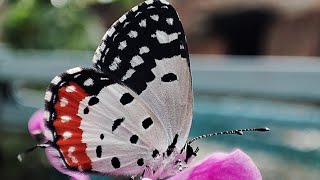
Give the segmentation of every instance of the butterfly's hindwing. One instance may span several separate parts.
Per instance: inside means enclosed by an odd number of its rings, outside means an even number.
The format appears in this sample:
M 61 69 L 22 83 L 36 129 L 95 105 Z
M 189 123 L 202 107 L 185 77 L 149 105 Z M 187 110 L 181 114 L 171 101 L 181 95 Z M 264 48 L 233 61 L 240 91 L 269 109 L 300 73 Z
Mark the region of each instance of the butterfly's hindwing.
M 155 149 L 161 151 L 165 150 L 161 144 L 165 144 L 167 140 L 165 128 L 161 123 L 141 100 L 137 94 L 128 88 L 122 85 L 117 83 L 109 77 L 93 69 L 82 69 L 74 73 L 65 73 L 56 77 L 60 81 L 53 80 L 51 87 L 48 91 L 52 94 L 51 98 L 46 100 L 46 110 L 50 115 L 47 121 L 47 125 L 53 134 L 53 142 L 69 168 L 84 171 L 91 171 L 108 174 L 121 174 L 121 172 L 125 172 L 129 174 L 136 174 L 140 173 L 144 162 L 149 161 L 152 157 L 152 150 Z M 154 139 L 154 136 L 159 138 Z

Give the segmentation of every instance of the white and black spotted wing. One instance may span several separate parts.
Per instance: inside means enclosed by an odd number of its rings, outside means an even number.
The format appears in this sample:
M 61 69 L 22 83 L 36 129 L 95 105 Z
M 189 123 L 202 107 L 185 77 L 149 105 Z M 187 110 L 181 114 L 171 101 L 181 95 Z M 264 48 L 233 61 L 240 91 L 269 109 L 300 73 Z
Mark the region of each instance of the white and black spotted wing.
M 189 63 L 188 49 L 183 28 L 175 9 L 167 1 L 148 0 L 138 6 L 134 7 L 126 14 L 121 17 L 105 34 L 100 45 L 97 49 L 94 56 L 93 61 L 95 67 L 105 73 L 127 86 L 136 92 L 158 118 L 162 121 L 166 128 L 168 139 L 167 144 L 172 142 L 176 134 L 179 134 L 177 147 L 182 148 L 186 141 L 191 124 L 192 110 L 193 101 Z
M 145 162 L 152 158 L 155 149 L 164 151 L 161 145 L 166 143 L 166 132 L 164 126 L 143 102 L 140 102 L 138 95 L 128 88 L 117 83 L 108 76 L 93 69 L 74 68 L 61 75 L 56 77 L 52 82 L 50 89 L 46 95 L 46 109 L 49 113 L 47 119 L 47 127 L 53 132 L 53 136 L 49 133 L 50 138 L 64 160 L 66 167 L 77 170 L 116 175 L 125 175 L 140 174 L 143 170 L 143 166 Z
M 45 96 L 46 108 L 45 117 L 47 130 L 45 134 L 55 153 L 60 155 L 56 158 L 62 161 L 62 165 L 68 169 L 86 172 L 94 172 L 113 175 L 140 175 L 145 173 L 150 177 L 167 176 L 162 174 L 172 170 L 171 166 L 175 164 L 176 155 L 165 163 L 161 162 L 173 152 L 181 151 L 186 143 L 191 124 L 193 99 L 192 93 L 189 60 L 186 41 L 181 23 L 173 7 L 163 0 L 149 0 L 135 7 L 122 17 L 108 30 L 96 52 L 93 59 L 95 69 L 87 68 L 77 68 L 71 69 L 53 79 Z

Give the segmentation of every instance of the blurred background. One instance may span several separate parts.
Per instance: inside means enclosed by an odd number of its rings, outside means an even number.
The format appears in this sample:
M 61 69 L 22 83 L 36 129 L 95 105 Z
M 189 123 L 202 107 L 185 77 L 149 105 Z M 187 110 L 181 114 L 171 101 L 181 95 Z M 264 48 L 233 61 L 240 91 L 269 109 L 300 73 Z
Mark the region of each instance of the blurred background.
M 241 128 L 268 126 L 272 130 L 268 133 L 248 133 L 243 136 L 219 136 L 197 142 L 200 147 L 200 154 L 197 161 L 214 152 L 229 152 L 237 148 L 241 149 L 251 157 L 258 167 L 266 180 L 273 179 L 293 180 L 306 179 L 317 180 L 320 176 L 320 51 L 320 0 L 293 1 L 289 0 L 229 0 L 225 1 L 215 0 L 170 0 L 180 15 L 188 40 L 191 57 L 191 65 L 195 97 L 194 117 L 190 137 L 208 133 Z M 53 77 L 69 68 L 77 66 L 90 66 L 93 54 L 107 28 L 124 13 L 143 0 L 0 0 L 0 151 L 0 173 L 2 179 L 69 179 L 51 167 L 41 149 L 29 154 L 21 164 L 17 160 L 16 155 L 37 143 L 28 133 L 27 123 L 32 113 L 43 106 L 44 91 Z M 107 179 L 97 176 L 92 176 L 92 179 Z

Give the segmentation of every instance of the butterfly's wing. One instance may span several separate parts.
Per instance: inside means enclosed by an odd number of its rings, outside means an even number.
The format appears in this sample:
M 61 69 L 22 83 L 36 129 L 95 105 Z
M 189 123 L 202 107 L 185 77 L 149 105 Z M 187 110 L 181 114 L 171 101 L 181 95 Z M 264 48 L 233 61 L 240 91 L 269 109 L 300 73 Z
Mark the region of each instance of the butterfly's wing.
M 45 96 L 46 104 L 45 120 L 46 119 L 45 135 L 52 143 L 52 154 L 58 154 L 57 158 L 65 168 L 81 171 L 95 172 L 113 175 L 134 175 L 141 174 L 146 167 L 146 164 L 152 162 L 152 159 L 163 153 L 176 147 L 180 149 L 184 146 L 191 126 L 192 108 L 193 102 L 188 52 L 185 37 L 181 23 L 173 7 L 163 0 L 148 0 L 135 7 L 122 17 L 108 30 L 96 52 L 93 59 L 95 69 L 74 68 L 61 75 L 54 78 Z
M 46 109 L 45 113 L 46 127 L 45 135 L 51 142 L 50 150 L 52 155 L 56 157 L 64 168 L 85 172 L 94 172 L 115 175 L 134 175 L 141 174 L 145 168 L 144 163 L 152 158 L 153 154 L 153 150 L 164 151 L 163 146 L 167 141 L 165 127 L 150 110 L 134 91 L 125 86 L 120 84 L 105 74 L 92 69 L 73 68 L 58 76 L 53 79 L 45 96 Z
M 189 62 L 188 49 L 183 28 L 179 18 L 175 10 L 167 1 L 161 0 L 148 0 L 133 8 L 114 23 L 104 36 L 101 43 L 97 49 L 93 58 L 94 66 L 117 81 L 132 89 L 144 102 L 156 116 L 159 119 L 163 122 L 168 137 L 168 141 L 164 146 L 168 147 L 173 141 L 175 136 L 178 135 L 176 147 L 181 149 L 186 142 L 191 125 L 193 100 Z

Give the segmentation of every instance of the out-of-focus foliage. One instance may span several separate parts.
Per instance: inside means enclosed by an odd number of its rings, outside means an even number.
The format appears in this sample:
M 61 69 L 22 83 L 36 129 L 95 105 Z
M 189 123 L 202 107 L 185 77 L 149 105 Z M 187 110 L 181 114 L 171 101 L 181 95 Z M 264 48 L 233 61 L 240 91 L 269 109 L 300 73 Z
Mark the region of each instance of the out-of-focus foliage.
M 130 8 L 134 6 L 143 1 L 144 0 L 115 0 L 116 3 L 118 3 L 126 8 Z M 99 1 L 103 1 L 105 0 L 101 0 Z
M 65 7 L 55 8 L 50 4 L 50 1 L 24 0 L 9 4 L 4 22 L 3 37 L 6 43 L 15 48 L 29 48 L 50 49 L 55 48 L 78 49 L 86 49 L 90 48 L 90 41 L 86 26 L 92 21 L 92 17 L 91 17 L 79 8 L 71 5 L 66 5 Z
M 33 49 L 94 49 L 100 40 L 101 31 L 105 31 L 97 21 L 98 18 L 91 13 L 89 7 L 98 4 L 116 3 L 117 7 L 126 9 L 141 1 L 142 0 L 83 0 L 79 1 L 71 0 L 48 0 L 44 1 L 36 0 L 15 0 L 11 1 L 8 1 L 7 7 L 5 8 L 2 38 L 5 43 L 14 48 L 20 49 L 24 48 Z

